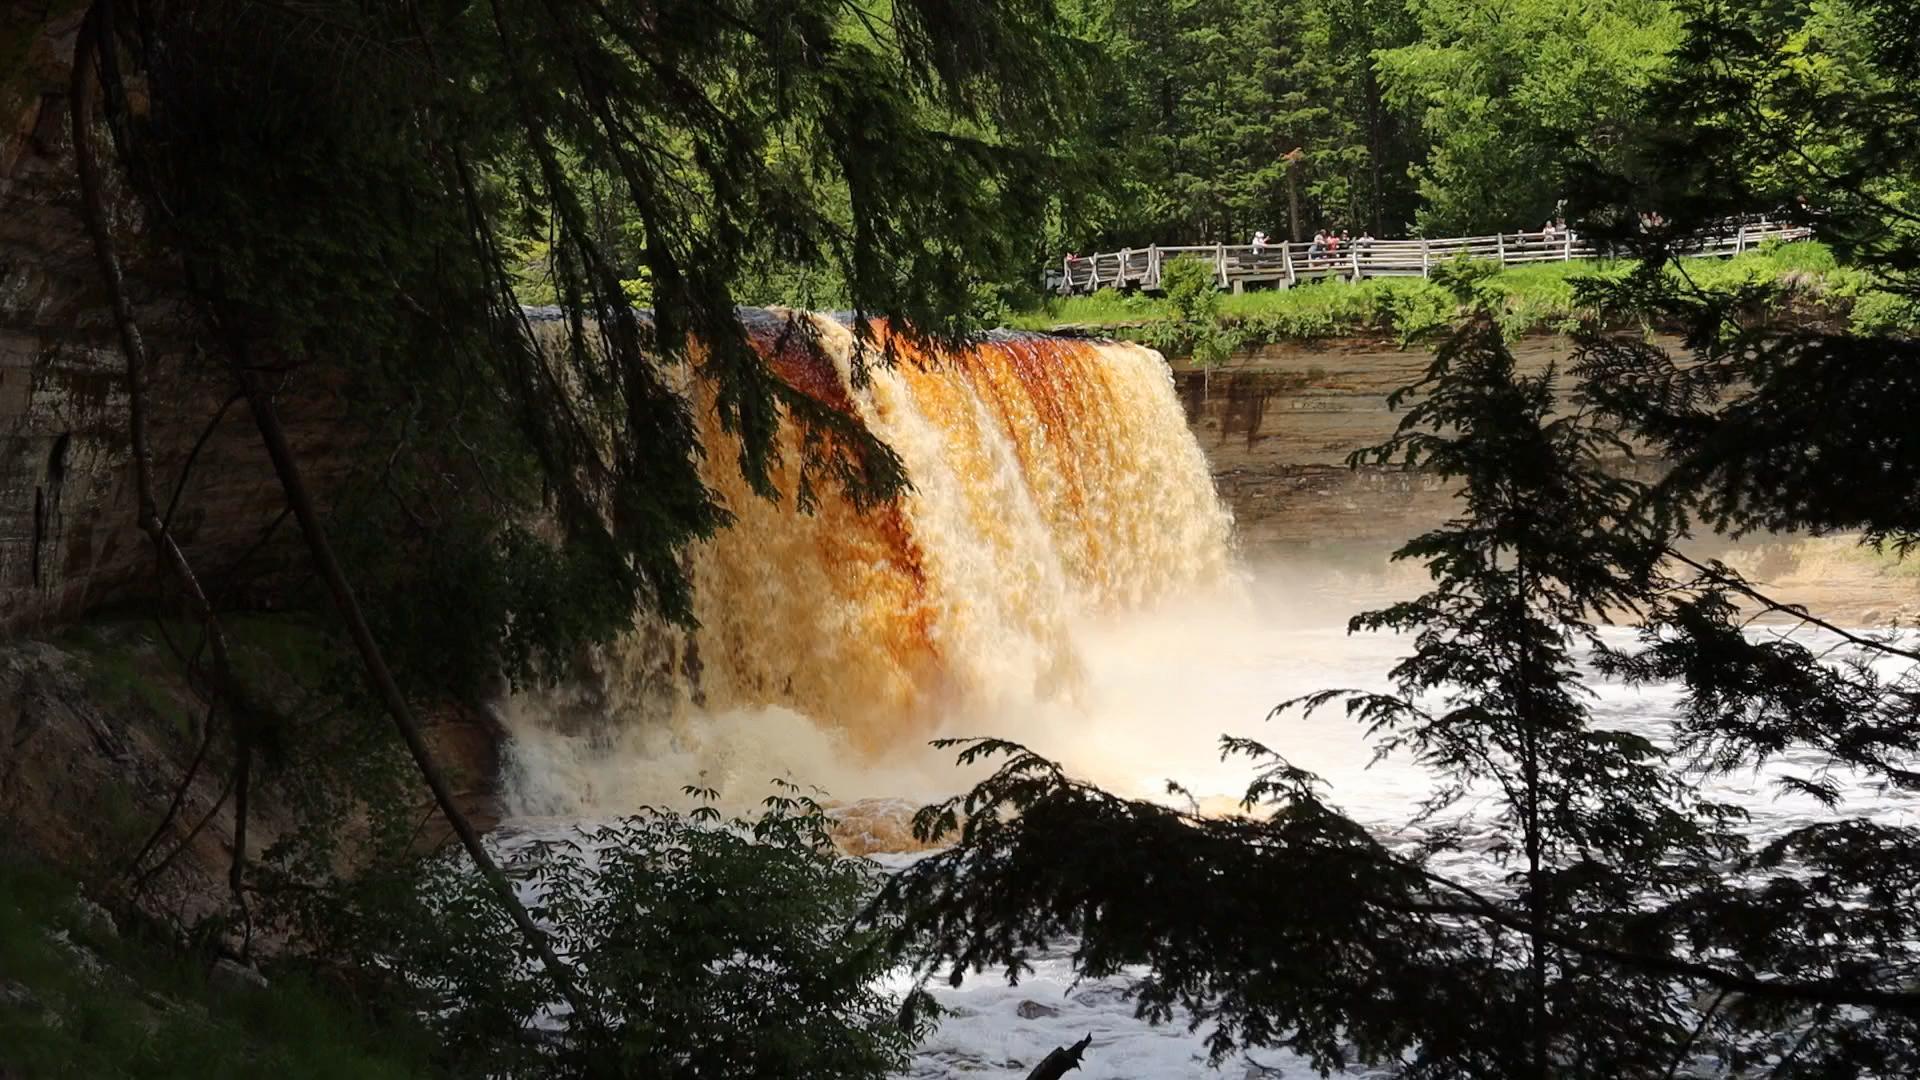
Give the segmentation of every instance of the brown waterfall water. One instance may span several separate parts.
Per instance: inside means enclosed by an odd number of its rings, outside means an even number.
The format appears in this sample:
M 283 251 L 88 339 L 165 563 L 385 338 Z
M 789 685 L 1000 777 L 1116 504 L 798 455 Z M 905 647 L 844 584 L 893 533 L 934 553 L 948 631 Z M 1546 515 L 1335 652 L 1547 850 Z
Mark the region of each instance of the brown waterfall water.
M 841 805 L 841 841 L 857 852 L 905 851 L 904 821 L 912 806 L 963 787 L 971 778 L 923 742 L 937 734 L 993 734 L 1022 741 L 1108 789 L 1161 797 L 1176 779 L 1205 806 L 1228 806 L 1251 776 L 1245 761 L 1219 758 L 1222 732 L 1258 738 L 1326 781 L 1325 798 L 1383 836 L 1405 835 L 1442 779 L 1403 754 L 1382 759 L 1339 708 L 1269 720 L 1274 703 L 1330 686 L 1388 691 L 1384 676 L 1410 645 L 1389 635 L 1346 633 L 1347 617 L 1420 588 L 1417 566 L 1387 573 L 1345 541 L 1330 560 L 1299 554 L 1244 568 L 1230 554 L 1230 528 L 1160 358 L 1139 348 L 1015 335 L 882 371 L 857 390 L 848 376 L 851 338 L 838 324 L 821 322 L 826 354 L 774 357 L 777 371 L 821 400 L 840 401 L 903 457 L 916 489 L 896 506 L 867 516 L 828 499 L 811 518 L 751 496 L 731 469 L 732 450 L 708 424 L 709 479 L 740 518 L 735 527 L 692 555 L 703 627 L 690 641 L 645 629 L 603 657 L 598 679 L 509 702 L 508 804 L 521 819 L 495 835 L 504 845 L 579 838 L 574 822 L 685 801 L 682 784 L 715 786 L 729 809 L 751 809 L 775 776 L 824 787 Z M 1084 980 L 1065 950 L 1042 954 L 1016 987 L 996 975 L 928 987 L 951 1012 L 915 1056 L 910 1078 L 998 1074 L 1094 1031 L 1100 1044 L 1089 1077 L 1217 1077 L 1185 1024 L 1150 1025 L 1135 1018 L 1125 976 Z M 1702 793 L 1748 811 L 1757 837 L 1857 812 L 1897 827 L 1920 823 L 1920 802 L 1805 752 L 1712 780 Z M 1657 743 L 1666 738 L 1684 690 L 1594 681 L 1595 722 Z M 1435 863 L 1473 887 L 1498 890 L 1507 874 L 1488 833 Z M 1779 777 L 1817 771 L 1843 786 L 1839 810 L 1778 790 Z M 1780 567 L 1749 551 L 1762 573 L 1831 577 L 1841 568 L 1805 550 Z M 1284 420 L 1291 437 L 1327 453 L 1342 448 L 1321 423 L 1295 413 Z M 1470 839 L 1499 808 L 1495 792 L 1476 792 L 1459 804 Z M 1912 593 L 1911 579 L 1867 578 L 1884 606 Z M 1837 646 L 1834 634 L 1773 626 L 1754 633 L 1798 633 L 1817 652 Z M 1310 1065 L 1277 1049 L 1260 1063 L 1305 1073 Z M 1353 514 L 1381 513 L 1384 530 L 1407 527 L 1407 519 L 1356 501 Z M 1619 649 L 1632 643 L 1631 627 L 1606 627 L 1602 638 Z
M 958 783 L 950 767 L 933 780 L 925 740 L 945 732 L 989 732 L 1016 738 L 1041 713 L 1051 724 L 1086 711 L 1088 691 L 1087 628 L 1232 586 L 1231 529 L 1159 354 L 1135 345 L 1002 333 L 965 349 L 927 353 L 895 340 L 900 360 L 854 385 L 854 334 L 838 321 L 813 316 L 821 348 L 769 355 L 777 374 L 813 397 L 851 412 L 902 458 L 914 489 L 895 504 L 863 513 L 828 491 L 810 515 L 794 508 L 798 453 L 784 454 L 780 503 L 755 497 L 734 467 L 735 449 L 702 403 L 706 479 L 737 518 L 734 525 L 690 554 L 700 626 L 689 642 L 641 632 L 603 659 L 601 686 L 518 697 L 509 706 L 509 809 L 529 815 L 603 814 L 676 799 L 687 782 L 716 787 L 743 805 L 757 801 L 774 775 L 824 786 L 835 796 L 920 795 Z

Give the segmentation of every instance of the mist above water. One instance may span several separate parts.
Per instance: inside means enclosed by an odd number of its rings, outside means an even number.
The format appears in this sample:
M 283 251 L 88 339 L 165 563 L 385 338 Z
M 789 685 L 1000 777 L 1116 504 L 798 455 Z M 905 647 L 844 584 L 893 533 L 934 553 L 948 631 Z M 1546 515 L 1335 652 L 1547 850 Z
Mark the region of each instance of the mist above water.
M 750 494 L 733 466 L 737 449 L 713 420 L 710 402 L 696 402 L 706 444 L 708 480 L 739 520 L 691 555 L 701 628 L 690 636 L 645 626 L 601 657 L 598 677 L 507 703 L 506 809 L 520 817 L 606 817 L 649 805 L 687 805 L 686 786 L 716 789 L 729 810 L 756 807 L 774 777 L 820 788 L 833 800 L 932 799 L 963 789 L 984 774 L 925 744 L 938 736 L 990 735 L 1018 741 L 1117 792 L 1157 798 L 1173 779 L 1202 799 L 1232 799 L 1245 788 L 1248 764 L 1218 759 L 1223 732 L 1258 739 L 1327 780 L 1332 801 L 1365 822 L 1403 821 L 1434 780 L 1404 760 L 1373 765 L 1371 749 L 1338 709 L 1267 719 L 1277 702 L 1324 688 L 1380 688 L 1407 644 L 1383 635 L 1347 635 L 1348 617 L 1423 587 L 1420 570 L 1374 558 L 1237 560 L 1230 525 L 1159 355 L 1135 346 L 1008 334 L 953 353 L 927 353 L 897 341 L 905 361 L 855 386 L 852 335 L 838 323 L 816 320 L 820 352 L 768 345 L 769 362 L 785 379 L 855 418 L 899 453 L 915 486 L 898 504 L 865 514 L 828 493 L 813 515 Z M 1602 687 L 1600 712 L 1628 724 L 1664 724 L 1675 690 Z M 793 492 L 799 454 L 788 452 L 776 480 Z
M 815 319 L 810 333 L 763 340 L 770 367 L 790 384 L 856 420 L 900 455 L 913 487 L 897 504 L 864 513 L 829 491 L 812 514 L 754 496 L 734 468 L 738 447 L 717 423 L 712 403 L 696 398 L 708 483 L 737 518 L 733 526 L 690 553 L 699 630 L 683 636 L 644 627 L 604 657 L 594 685 L 520 697 L 508 705 L 510 810 L 531 816 L 601 814 L 679 800 L 686 784 L 719 789 L 728 801 L 752 805 L 775 775 L 822 787 L 839 799 L 940 794 L 970 781 L 924 743 L 945 734 L 998 734 L 1060 755 L 1104 780 L 1132 774 L 1166 749 L 1148 749 L 1156 723 L 1194 733 L 1201 712 L 1262 714 L 1271 703 L 1229 671 L 1216 682 L 1227 699 L 1171 718 L 1163 690 L 1209 676 L 1191 668 L 1212 650 L 1229 666 L 1240 662 L 1228 641 L 1262 608 L 1231 554 L 1231 526 L 1159 355 L 1134 345 L 1003 334 L 969 347 L 938 352 L 880 333 L 902 360 L 855 380 L 856 341 L 844 325 Z M 784 492 L 797 490 L 801 455 L 792 430 L 774 478 Z
M 684 710 L 672 716 L 633 717 L 568 732 L 543 721 L 558 704 L 548 695 L 521 697 L 509 704 L 508 786 L 511 813 L 539 817 L 596 817 L 627 812 L 641 805 L 686 805 L 685 785 L 717 788 L 725 806 L 744 809 L 759 801 L 774 776 L 820 788 L 836 801 L 898 797 L 925 800 L 960 790 L 984 774 L 955 766 L 952 752 L 927 746 L 934 737 L 988 735 L 1012 739 L 1065 763 L 1072 772 L 1129 795 L 1158 796 L 1176 779 L 1200 797 L 1236 797 L 1248 778 L 1245 762 L 1219 760 L 1218 739 L 1224 732 L 1261 739 L 1343 788 L 1359 788 L 1369 755 L 1351 724 L 1333 713 L 1266 719 L 1273 705 L 1295 695 L 1333 686 L 1381 687 L 1401 643 L 1379 635 L 1348 636 L 1339 601 L 1317 597 L 1292 575 L 1272 566 L 1133 611 L 1072 619 L 1060 637 L 1077 671 L 1070 692 L 1002 694 L 984 702 L 938 697 L 898 720 L 905 737 L 890 746 L 864 746 L 832 721 L 779 705 Z

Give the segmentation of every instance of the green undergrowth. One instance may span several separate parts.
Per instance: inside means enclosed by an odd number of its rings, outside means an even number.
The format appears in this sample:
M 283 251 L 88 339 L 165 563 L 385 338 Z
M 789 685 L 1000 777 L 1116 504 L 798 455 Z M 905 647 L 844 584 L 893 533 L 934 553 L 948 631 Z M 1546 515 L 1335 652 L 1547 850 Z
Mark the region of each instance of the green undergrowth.
M 300 613 L 226 613 L 221 618 L 243 711 L 231 707 L 214 717 L 207 708 L 203 681 L 213 677 L 200 626 L 189 621 L 128 614 L 100 614 L 62 628 L 48 641 L 83 687 L 88 704 L 129 758 L 128 763 L 74 789 L 88 803 L 73 814 L 86 821 L 91 843 L 62 862 L 65 869 L 90 885 L 110 886 L 145 847 L 165 802 L 145 778 L 156 771 L 168 786 L 205 750 L 203 777 L 227 776 L 234 769 L 242 730 L 256 754 L 251 783 L 255 804 L 292 830 L 262 854 L 270 861 L 304 869 L 327 865 L 339 852 L 340 821 L 357 820 L 373 799 L 405 799 L 407 777 L 389 728 L 370 719 L 362 684 L 343 643 L 321 623 Z
M 127 615 L 95 617 L 63 627 L 53 642 L 83 659 L 88 665 L 91 686 L 122 698 L 142 692 L 157 693 L 155 682 L 176 679 L 182 666 L 175 650 L 187 655 L 200 647 L 200 628 L 187 620 Z M 239 676 L 291 686 L 315 686 L 330 677 L 341 654 L 338 640 L 312 619 L 301 613 L 229 613 L 220 617 Z
M 137 706 L 162 719 L 173 732 L 184 737 L 198 728 L 197 703 L 185 680 L 183 659 L 202 648 L 199 627 L 184 620 L 128 616 L 95 617 L 63 628 L 53 642 L 80 661 L 89 690 L 100 703 L 110 706 Z M 313 693 L 338 678 L 339 642 L 302 614 L 225 614 L 220 622 L 229 640 L 235 672 L 244 682 L 276 698 Z
M 1442 286 L 1423 278 L 1379 278 L 1353 283 L 1332 279 L 1287 289 L 1220 295 L 1213 307 L 1213 321 L 1234 347 L 1355 335 L 1389 336 L 1405 344 L 1445 327 L 1456 312 L 1456 303 Z M 1769 245 L 1730 259 L 1684 259 L 1677 270 L 1705 288 L 1721 289 L 1743 284 L 1776 285 L 1780 301 L 1847 315 L 1858 333 L 1910 333 L 1920 327 L 1920 313 L 1890 295 L 1871 290 L 1865 274 L 1838 264 L 1831 249 L 1817 242 Z M 1010 318 L 1011 327 L 1033 330 L 1076 328 L 1106 330 L 1183 356 L 1196 351 L 1195 327 L 1183 321 L 1168 298 L 1104 289 L 1092 295 L 1056 299 Z M 1500 300 L 1496 308 L 1507 336 L 1569 330 L 1583 318 L 1606 313 L 1583 310 L 1576 301 L 1574 282 L 1580 277 L 1623 277 L 1635 264 L 1625 261 L 1590 260 L 1503 268 L 1488 278 Z
M 431 1075 L 424 1037 L 410 1022 L 380 1023 L 349 1008 L 343 996 L 325 992 L 295 972 L 268 969 L 270 984 L 264 989 L 225 989 L 209 983 L 207 955 L 133 932 L 119 933 L 81 914 L 72 884 L 33 865 L 0 857 L 0 1075 L 19 1080 L 149 1078 L 315 1080 L 330 1078 L 377 1080 Z

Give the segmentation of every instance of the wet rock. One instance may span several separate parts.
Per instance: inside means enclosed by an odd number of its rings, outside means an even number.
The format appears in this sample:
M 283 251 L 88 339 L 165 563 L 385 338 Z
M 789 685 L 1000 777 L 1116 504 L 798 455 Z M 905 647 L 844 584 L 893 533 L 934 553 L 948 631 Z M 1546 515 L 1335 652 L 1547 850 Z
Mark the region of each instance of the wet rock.
M 76 966 L 90 976 L 99 976 L 105 969 L 98 956 L 91 950 L 73 940 L 66 929 L 44 931 L 46 939 L 67 954 Z
M 37 995 L 29 988 L 23 984 L 9 980 L 0 979 L 0 1009 L 4 1009 L 28 1012 L 40 1012 L 44 1007 Z
M 223 993 L 241 994 L 266 990 L 270 984 L 266 977 L 253 968 L 225 957 L 218 960 L 209 973 L 209 983 L 216 990 Z
M 136 701 L 96 690 L 99 656 L 110 654 L 142 663 L 142 648 L 157 649 L 117 630 L 101 631 L 77 647 L 30 639 L 10 640 L 0 625 L 0 749 L 0 818 L 8 822 L 7 842 L 79 877 L 99 858 L 109 825 L 119 820 L 160 821 L 187 767 L 176 731 L 144 702 L 189 703 L 191 692 L 170 658 L 136 670 L 159 672 Z M 231 816 L 217 816 L 188 843 L 189 825 L 212 812 L 222 798 L 222 770 L 203 769 L 190 787 L 163 848 L 188 844 L 167 870 L 150 881 L 143 898 L 146 913 L 168 924 L 190 924 L 225 909 L 231 850 L 226 842 Z M 62 915 L 81 941 L 100 941 L 108 923 L 77 905 Z M 265 844 L 277 836 L 282 819 L 275 807 L 262 806 L 254 833 Z
M 102 906 L 85 897 L 76 897 L 72 905 L 72 912 L 76 925 L 84 934 L 92 937 L 109 939 L 118 937 L 118 928 L 113 916 Z
M 1108 983 L 1091 983 L 1072 994 L 1071 998 L 1077 1005 L 1090 1008 L 1106 1008 L 1123 1001 L 1128 997 L 1127 987 Z
M 1030 1000 L 1023 1000 L 1016 1006 L 1016 1011 L 1019 1016 L 1029 1020 L 1056 1016 L 1060 1015 L 1060 1009 Z

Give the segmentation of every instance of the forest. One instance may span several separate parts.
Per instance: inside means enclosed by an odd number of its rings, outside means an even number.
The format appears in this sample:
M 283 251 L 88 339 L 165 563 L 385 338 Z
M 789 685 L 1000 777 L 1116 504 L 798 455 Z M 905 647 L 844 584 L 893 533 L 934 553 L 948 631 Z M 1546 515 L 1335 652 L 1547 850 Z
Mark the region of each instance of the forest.
M 1715 553 L 1756 536 L 1831 538 L 1883 562 L 1903 604 L 1920 503 L 1920 8 L 1895 0 L 83 0 L 0 15 L 0 102 L 16 130 L 0 160 L 0 417 L 7 422 L 0 559 L 0 1077 L 790 1077 L 1159 1075 L 1106 1031 L 1031 1054 L 994 1034 L 941 1056 L 924 1047 L 987 1023 L 948 988 L 1048 974 L 1179 1040 L 1181 1074 L 1450 1078 L 1901 1077 L 1920 1074 L 1920 651 L 1910 624 L 1810 609 Z M 1254 714 L 1157 715 L 1149 731 L 1202 728 L 1238 774 L 1232 791 L 1128 787 L 1028 738 L 1119 670 L 1082 662 L 1078 634 L 1237 577 L 1231 521 L 1173 378 L 1270 344 L 1384 339 L 1415 375 L 1386 401 L 1391 429 L 1342 457 L 1369 484 L 1443 491 L 1447 512 L 1394 540 L 1418 588 L 1343 612 L 1339 632 L 1398 646 L 1376 682 L 1274 695 Z M 1161 292 L 1048 298 L 1041 273 L 1068 252 L 1345 231 L 1387 239 L 1533 230 L 1553 220 L 1605 247 L 1606 260 L 1515 272 L 1462 257 L 1420 278 L 1223 297 L 1208 276 L 1177 270 Z M 489 810 L 468 773 L 521 796 L 541 745 L 630 754 L 614 705 L 682 726 L 621 765 L 650 777 L 709 724 L 803 720 L 841 739 L 828 754 L 783 756 L 743 793 L 696 769 L 607 813 Z M 1426 786 L 1392 828 L 1352 811 L 1288 740 L 1329 717 Z M 885 791 L 914 803 L 891 848 L 849 851 L 847 805 L 805 766 L 893 781 L 891 752 L 932 743 L 966 789 Z M 1683 256 L 1698 230 L 1761 214 L 1814 231 L 1724 262 Z M 131 550 L 130 570 L 93 597 L 80 580 Z M 1529 336 L 1563 350 L 1543 366 L 1518 357 Z M 106 541 L 59 539 L 97 510 Z M 69 794 L 104 754 L 97 800 Z M 825 685 L 846 716 L 807 715 Z M 1127 659 L 1178 684 L 1176 661 Z M 968 699 L 975 669 L 1007 682 Z M 1020 1001 L 1036 1024 L 1067 1006 Z

